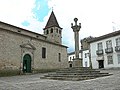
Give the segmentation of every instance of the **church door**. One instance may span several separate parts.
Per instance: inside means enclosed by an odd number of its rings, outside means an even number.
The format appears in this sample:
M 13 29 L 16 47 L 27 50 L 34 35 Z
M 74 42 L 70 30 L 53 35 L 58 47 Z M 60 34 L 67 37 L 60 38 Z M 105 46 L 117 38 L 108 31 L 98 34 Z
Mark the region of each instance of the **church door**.
M 31 73 L 31 56 L 29 54 L 25 54 L 27 55 L 24 55 L 23 60 L 23 72 L 26 73 Z

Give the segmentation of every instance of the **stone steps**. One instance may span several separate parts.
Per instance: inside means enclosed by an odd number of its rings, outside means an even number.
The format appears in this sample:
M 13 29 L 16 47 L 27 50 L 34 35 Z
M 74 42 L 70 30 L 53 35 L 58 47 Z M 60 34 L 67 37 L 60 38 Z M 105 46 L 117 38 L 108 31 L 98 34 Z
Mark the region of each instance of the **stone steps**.
M 87 77 L 81 78 L 76 77 L 78 78 L 72 77 L 66 77 L 68 78 L 64 77 L 39 77 L 42 79 L 50 79 L 57 80 L 61 80 L 74 81 L 86 80 L 91 79 L 95 79 L 91 77 L 92 78 Z
M 91 75 L 90 74 L 88 75 L 60 75 L 56 74 L 52 74 L 50 75 L 45 75 L 45 77 L 78 77 L 76 78 L 83 77 L 98 77 L 107 76 L 109 74 L 97 74 L 93 75 L 95 74 Z
M 73 71 L 56 71 L 56 73 L 77 73 L 75 72 L 80 73 L 99 73 L 101 71 L 86 71 L 82 70 L 84 71 L 80 70 L 77 70 Z
M 99 75 L 97 74 L 102 75 L 108 75 L 110 73 L 84 73 L 80 72 L 82 73 L 60 73 L 48 74 L 49 75 Z
M 99 77 L 108 76 L 112 74 L 106 73 L 100 73 L 100 71 L 95 69 L 86 68 L 82 67 L 79 68 L 69 68 L 61 69 L 57 71 L 54 73 L 48 73 L 48 74 L 43 76 L 43 77 L 40 78 L 44 79 L 48 79 L 63 80 L 72 80 L 76 81 L 81 80 L 93 79 Z

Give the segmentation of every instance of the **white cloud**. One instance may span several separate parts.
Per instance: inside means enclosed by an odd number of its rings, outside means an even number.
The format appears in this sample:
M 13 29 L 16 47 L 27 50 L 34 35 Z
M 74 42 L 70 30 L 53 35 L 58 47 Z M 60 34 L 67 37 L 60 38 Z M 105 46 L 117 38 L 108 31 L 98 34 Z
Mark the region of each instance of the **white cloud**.
M 71 23 L 74 23 L 73 19 L 76 17 L 78 18 L 78 23 L 82 23 L 82 27 L 80 31 L 80 39 L 84 38 L 85 37 L 91 36 L 95 36 L 95 37 L 109 33 L 113 31 L 112 24 L 113 26 L 112 22 L 114 21 L 119 25 L 120 25 L 120 15 L 119 11 L 120 5 L 119 6 L 120 1 L 118 0 L 51 0 L 50 4 L 49 5 L 50 7 L 54 6 L 54 11 L 58 20 L 58 21 L 63 28 L 63 32 L 64 38 L 67 42 L 68 46 L 73 47 L 74 47 L 74 36 L 71 27 Z M 120 29 L 120 27 L 116 29 Z M 118 20 L 119 22 L 117 22 Z
M 51 8 L 53 7 L 54 12 L 58 21 L 58 22 L 63 29 L 63 43 L 72 48 L 74 47 L 74 36 L 73 32 L 71 28 L 71 23 L 74 23 L 73 19 L 76 17 L 78 18 L 78 23 L 81 23 L 82 27 L 80 31 L 80 39 L 90 36 L 99 36 L 113 31 L 113 25 L 118 29 L 120 29 L 120 11 L 119 13 L 120 4 L 119 6 L 120 1 L 118 0 L 48 0 L 48 4 L 49 8 Z M 17 26 L 24 27 L 20 25 L 25 20 L 29 21 L 30 25 L 30 26 L 23 28 L 26 28 L 35 32 L 41 33 L 43 32 L 42 30 L 46 24 L 47 21 L 51 12 L 50 10 L 47 17 L 46 15 L 42 23 L 33 18 L 34 14 L 33 14 L 32 10 L 35 6 L 35 0 L 0 0 L 0 21 L 3 21 Z M 114 24 L 112 23 L 113 21 L 114 23 Z
M 1 11 L 0 17 L 0 21 L 2 21 L 12 24 L 19 26 L 20 26 L 21 22 L 22 22 L 27 18 L 33 17 L 32 16 L 32 11 L 31 10 L 34 6 L 34 0 L 0 0 L 0 13 Z
M 1 11 L 0 17 L 0 21 L 2 21 L 16 26 L 31 30 L 31 31 L 39 33 L 43 33 L 44 24 L 45 24 L 44 22 L 40 22 L 35 18 L 33 17 L 35 17 L 32 11 L 35 6 L 35 0 L 0 0 L 0 13 Z M 28 26 L 22 26 L 22 25 L 21 23 L 25 21 L 27 21 L 31 24 Z

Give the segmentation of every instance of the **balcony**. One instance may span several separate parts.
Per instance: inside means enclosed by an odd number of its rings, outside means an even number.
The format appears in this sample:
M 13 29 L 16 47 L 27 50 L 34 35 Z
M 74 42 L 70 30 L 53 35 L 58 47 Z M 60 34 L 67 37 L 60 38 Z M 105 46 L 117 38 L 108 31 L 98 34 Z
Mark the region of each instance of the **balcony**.
M 120 52 L 120 46 L 116 46 L 115 49 L 116 52 Z
M 97 50 L 96 53 L 98 55 L 102 55 L 103 54 L 103 50 Z
M 113 53 L 113 48 L 111 47 L 112 48 L 107 48 L 105 49 L 105 53 Z

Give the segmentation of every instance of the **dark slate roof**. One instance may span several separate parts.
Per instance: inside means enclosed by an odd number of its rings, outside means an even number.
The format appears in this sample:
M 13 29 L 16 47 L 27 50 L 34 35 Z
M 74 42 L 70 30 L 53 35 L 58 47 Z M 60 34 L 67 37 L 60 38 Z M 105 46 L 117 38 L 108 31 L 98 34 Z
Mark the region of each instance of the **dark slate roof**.
M 96 37 L 89 41 L 89 43 L 90 43 L 102 40 L 102 39 L 106 39 L 114 36 L 120 35 L 120 30 L 107 34 L 97 37 Z
M 59 25 L 55 16 L 54 12 L 52 11 L 47 23 L 44 29 L 46 29 L 52 27 L 58 27 L 62 29 Z

